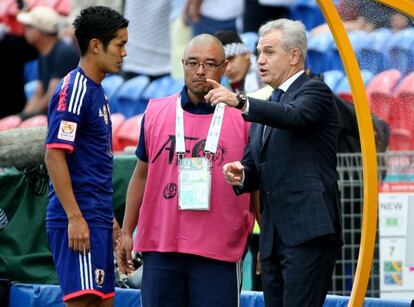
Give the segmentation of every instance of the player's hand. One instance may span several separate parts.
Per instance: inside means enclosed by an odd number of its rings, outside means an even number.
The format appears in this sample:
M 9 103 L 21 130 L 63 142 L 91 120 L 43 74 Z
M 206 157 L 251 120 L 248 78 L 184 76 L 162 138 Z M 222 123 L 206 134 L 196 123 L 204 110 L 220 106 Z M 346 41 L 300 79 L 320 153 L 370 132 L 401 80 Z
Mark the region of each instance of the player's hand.
M 230 184 L 234 186 L 236 186 L 240 185 L 242 180 L 244 168 L 240 161 L 234 161 L 236 162 L 226 163 L 223 167 L 223 172 L 225 180 Z
M 123 234 L 122 236 L 120 248 L 116 251 L 116 259 L 119 269 L 122 273 L 127 274 L 134 272 L 135 270 L 132 259 L 132 251 L 133 245 L 132 236 L 130 235 Z
M 116 219 L 114 217 L 113 220 L 113 247 L 114 251 L 116 251 L 120 249 L 122 236 L 121 235 L 121 229 Z
M 68 244 L 69 248 L 75 252 L 84 253 L 89 253 L 90 249 L 90 231 L 87 223 L 81 215 L 76 217 L 70 218 L 68 220 Z
M 211 89 L 204 97 L 206 101 L 207 102 L 214 106 L 221 102 L 231 107 L 233 107 L 237 106 L 239 102 L 237 98 L 235 93 L 231 91 L 214 80 L 210 79 L 206 79 L 207 83 L 210 85 Z

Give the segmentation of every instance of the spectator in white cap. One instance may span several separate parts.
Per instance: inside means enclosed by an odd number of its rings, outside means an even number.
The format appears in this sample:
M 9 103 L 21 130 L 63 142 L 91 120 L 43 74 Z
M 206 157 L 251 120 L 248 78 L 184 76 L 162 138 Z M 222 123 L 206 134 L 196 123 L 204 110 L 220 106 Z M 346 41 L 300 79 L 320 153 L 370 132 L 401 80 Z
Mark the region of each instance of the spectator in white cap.
M 215 35 L 222 43 L 224 47 L 226 59 L 228 63 L 225 73 L 225 75 L 228 79 L 229 85 L 234 92 L 244 92 L 249 93 L 257 90 L 263 86 L 257 69 L 256 60 L 256 56 L 250 52 L 246 45 L 243 42 L 237 32 L 225 30 L 227 31 L 221 31 L 215 34 Z
M 40 6 L 34 8 L 28 12 L 22 12 L 18 14 L 18 21 L 25 25 L 27 31 L 27 27 L 32 27 L 42 32 L 49 34 L 57 34 L 59 29 L 59 25 L 61 20 L 60 16 L 53 8 Z
M 21 115 L 25 118 L 35 115 L 45 113 L 50 99 L 60 79 L 64 77 L 67 73 L 77 66 L 79 59 L 78 51 L 72 46 L 67 44 L 59 39 L 58 34 L 60 27 L 64 20 L 55 10 L 49 7 L 38 6 L 27 12 L 22 12 L 18 14 L 17 18 L 25 27 L 25 36 L 29 44 L 35 47 L 39 52 L 39 64 L 37 84 L 33 95 L 27 103 Z

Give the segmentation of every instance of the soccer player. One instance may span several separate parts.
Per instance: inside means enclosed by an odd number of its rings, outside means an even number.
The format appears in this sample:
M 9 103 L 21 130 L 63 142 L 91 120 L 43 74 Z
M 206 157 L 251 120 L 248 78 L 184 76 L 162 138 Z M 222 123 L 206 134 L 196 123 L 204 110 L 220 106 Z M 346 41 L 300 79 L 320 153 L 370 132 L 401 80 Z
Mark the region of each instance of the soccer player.
M 114 282 L 113 235 L 120 234 L 118 225 L 113 217 L 112 200 L 112 181 L 113 155 L 111 139 L 111 123 L 109 105 L 104 93 L 101 83 L 106 73 L 118 72 L 126 54 L 127 32 L 128 20 L 114 10 L 106 7 L 95 6 L 83 9 L 73 24 L 81 55 L 79 66 L 68 74 L 60 83 L 50 102 L 48 112 L 48 132 L 46 140 L 46 153 L 45 160 L 50 177 L 49 203 L 46 216 L 46 224 L 49 242 L 66 306 L 99 306 L 104 307 L 113 306 Z

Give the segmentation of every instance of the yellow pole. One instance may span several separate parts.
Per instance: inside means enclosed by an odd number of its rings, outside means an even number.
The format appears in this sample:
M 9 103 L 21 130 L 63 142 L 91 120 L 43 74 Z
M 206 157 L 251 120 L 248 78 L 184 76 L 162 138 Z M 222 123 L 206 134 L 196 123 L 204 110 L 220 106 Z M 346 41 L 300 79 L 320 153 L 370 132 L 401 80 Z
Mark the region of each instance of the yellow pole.
M 410 0 L 378 0 L 376 1 L 380 3 L 388 6 L 395 9 L 396 10 L 398 10 L 404 14 L 408 15 L 412 17 L 414 16 L 414 1 Z
M 356 111 L 361 145 L 363 173 L 363 215 L 360 247 L 357 266 L 352 290 L 348 306 L 356 307 L 363 306 L 365 296 L 370 274 L 375 244 L 377 221 L 378 191 L 377 164 L 375 144 L 372 121 L 367 97 L 357 61 L 348 37 L 338 13 L 332 1 L 324 0 L 317 0 L 319 5 L 333 35 L 349 81 Z

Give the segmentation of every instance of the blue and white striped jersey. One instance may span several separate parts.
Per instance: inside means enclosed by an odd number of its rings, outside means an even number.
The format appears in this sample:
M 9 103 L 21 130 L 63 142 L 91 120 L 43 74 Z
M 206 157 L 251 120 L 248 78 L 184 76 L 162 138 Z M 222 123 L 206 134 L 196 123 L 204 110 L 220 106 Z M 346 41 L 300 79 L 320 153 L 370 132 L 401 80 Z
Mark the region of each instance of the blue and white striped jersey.
M 0 208 L 0 230 L 3 230 L 6 226 L 8 223 L 8 221 L 6 213 Z
M 109 105 L 101 85 L 96 83 L 85 75 L 81 68 L 77 67 L 62 79 L 50 101 L 48 112 L 48 131 L 46 139 L 46 147 L 67 150 L 66 158 L 71 178 L 74 194 L 83 215 L 90 225 L 99 225 L 112 228 L 112 177 L 113 159 L 111 125 Z M 67 222 L 66 214 L 51 184 L 50 183 L 49 202 L 46 217 L 47 227 L 67 227 Z

